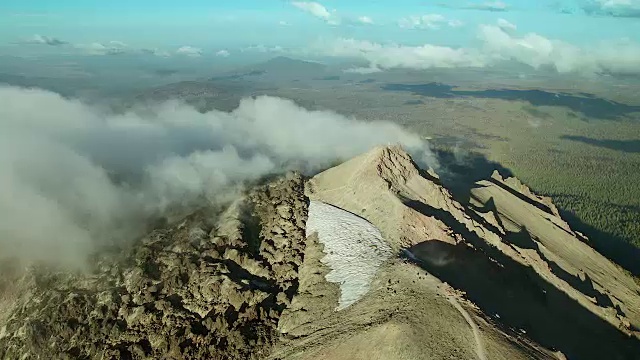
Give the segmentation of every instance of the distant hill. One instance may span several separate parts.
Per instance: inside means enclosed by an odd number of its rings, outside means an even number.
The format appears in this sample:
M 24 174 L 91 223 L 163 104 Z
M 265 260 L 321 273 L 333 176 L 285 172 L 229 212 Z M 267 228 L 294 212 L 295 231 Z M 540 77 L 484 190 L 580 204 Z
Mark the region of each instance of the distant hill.
M 327 65 L 317 62 L 294 59 L 288 57 L 280 56 L 267 61 L 247 66 L 206 79 L 178 82 L 154 88 L 139 94 L 132 99 L 131 103 L 152 103 L 170 100 L 179 100 L 194 106 L 200 111 L 209 111 L 215 109 L 226 111 L 232 110 L 238 106 L 240 99 L 247 96 L 266 95 L 284 84 L 300 81 L 335 81 L 340 80 L 340 76 L 332 73 Z

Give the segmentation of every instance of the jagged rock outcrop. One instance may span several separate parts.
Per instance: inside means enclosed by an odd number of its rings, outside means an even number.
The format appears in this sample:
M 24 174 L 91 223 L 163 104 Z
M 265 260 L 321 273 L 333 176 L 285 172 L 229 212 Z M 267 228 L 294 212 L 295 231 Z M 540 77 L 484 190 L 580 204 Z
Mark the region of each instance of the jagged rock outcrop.
M 220 216 L 207 209 L 197 212 L 174 226 L 154 231 L 131 248 L 132 254 L 118 263 L 104 259 L 92 275 L 34 274 L 37 284 L 28 298 L 14 311 L 0 332 L 0 359 L 70 359 L 85 358 L 108 359 L 241 359 L 264 358 L 275 340 L 279 316 L 289 305 L 298 288 L 298 269 L 303 260 L 307 201 L 303 193 L 303 180 L 298 174 L 289 176 L 253 191 L 247 199 L 239 200 Z

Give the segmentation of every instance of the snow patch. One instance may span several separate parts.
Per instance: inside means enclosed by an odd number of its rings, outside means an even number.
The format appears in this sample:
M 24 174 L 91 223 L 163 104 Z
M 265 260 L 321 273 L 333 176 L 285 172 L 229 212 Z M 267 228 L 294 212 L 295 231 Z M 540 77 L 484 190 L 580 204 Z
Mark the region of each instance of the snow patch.
M 356 302 L 368 292 L 372 281 L 379 267 L 392 256 L 392 250 L 384 240 L 379 230 L 366 220 L 342 209 L 317 201 L 311 201 L 309 207 L 308 218 L 306 226 L 306 237 L 317 233 L 319 240 L 324 246 L 324 251 L 326 255 L 321 261 L 332 270 L 327 274 L 326 280 L 340 285 L 341 294 L 337 310 L 341 310 Z

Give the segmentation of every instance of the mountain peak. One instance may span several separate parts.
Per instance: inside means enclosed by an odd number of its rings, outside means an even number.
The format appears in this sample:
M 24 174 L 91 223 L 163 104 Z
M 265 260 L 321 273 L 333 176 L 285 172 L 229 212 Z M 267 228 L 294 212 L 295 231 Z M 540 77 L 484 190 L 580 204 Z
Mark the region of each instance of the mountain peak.
M 505 179 L 498 173 L 471 186 L 469 199 L 455 198 L 433 175 L 423 172 L 400 145 L 380 146 L 308 179 L 293 173 L 249 190 L 226 209 L 203 209 L 174 224 L 156 230 L 125 251 L 125 261 L 101 260 L 96 274 L 9 283 L 19 296 L 0 301 L 7 310 L 0 312 L 0 358 L 16 358 L 29 353 L 34 358 L 105 357 L 140 359 L 171 354 L 171 358 L 280 359 L 368 359 L 374 353 L 385 359 L 466 358 L 492 359 L 567 358 L 610 358 L 613 353 L 634 359 L 640 351 L 640 285 L 630 276 L 586 244 L 547 203 L 514 177 Z

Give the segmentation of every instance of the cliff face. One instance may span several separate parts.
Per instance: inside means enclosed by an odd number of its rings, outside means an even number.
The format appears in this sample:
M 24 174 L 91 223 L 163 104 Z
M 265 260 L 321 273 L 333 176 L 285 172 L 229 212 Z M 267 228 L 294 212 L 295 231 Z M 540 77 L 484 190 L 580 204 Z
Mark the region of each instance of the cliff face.
M 102 257 L 91 274 L 50 273 L 41 269 L 3 277 L 0 287 L 0 359 L 48 359 L 52 358 L 123 359 L 167 358 L 254 359 L 528 359 L 532 358 L 633 359 L 640 351 L 640 288 L 631 276 L 589 247 L 586 239 L 563 222 L 550 200 L 536 195 L 516 179 L 504 179 L 497 173 L 469 189 L 470 199 L 455 199 L 432 171 L 421 171 L 400 147 L 380 147 L 306 180 L 293 173 L 256 188 L 221 211 L 205 208 L 170 226 L 152 232 L 119 256 Z

